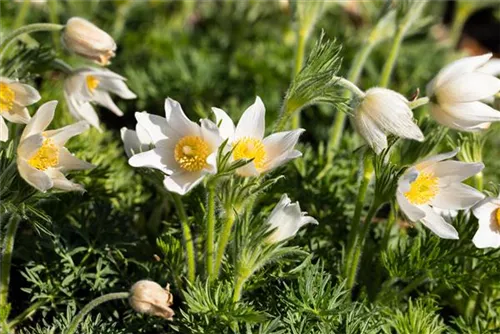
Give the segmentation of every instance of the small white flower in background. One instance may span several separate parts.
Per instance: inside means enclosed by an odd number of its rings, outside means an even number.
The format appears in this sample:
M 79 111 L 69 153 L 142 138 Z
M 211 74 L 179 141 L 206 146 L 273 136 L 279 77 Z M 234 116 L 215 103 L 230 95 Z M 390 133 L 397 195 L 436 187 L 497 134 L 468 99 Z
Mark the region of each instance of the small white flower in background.
M 161 317 L 169 320 L 173 320 L 174 312 L 170 307 L 173 303 L 173 295 L 171 294 L 168 286 L 164 289 L 157 282 L 146 280 L 142 280 L 135 283 L 131 288 L 129 300 L 129 303 L 134 310 L 138 312 Z
M 129 158 L 133 155 L 149 150 L 153 144 L 153 142 L 149 134 L 145 128 L 138 123 L 136 125 L 136 130 L 131 130 L 124 127 L 121 130 L 121 138 L 124 144 L 124 148 L 125 152 Z
M 129 160 L 129 164 L 134 167 L 147 167 L 157 169 L 165 173 L 164 184 L 167 190 L 183 195 L 200 183 L 207 174 L 215 174 L 217 170 L 216 159 L 218 148 L 223 141 L 216 126 L 208 120 L 201 120 L 201 126 L 191 121 L 187 118 L 178 102 L 169 98 L 165 101 L 165 118 L 143 112 L 135 114 L 138 124 L 148 132 L 155 149 L 133 155 Z
M 375 87 L 367 90 L 364 97 L 354 111 L 354 122 L 358 131 L 372 149 L 378 154 L 387 147 L 387 134 L 393 134 L 400 137 L 422 141 L 424 140 L 424 136 L 419 127 L 413 122 L 413 113 L 409 106 L 409 102 L 405 97 L 398 93 L 388 89 Z
M 80 120 L 85 120 L 95 128 L 100 129 L 98 116 L 90 102 L 94 102 L 110 110 L 118 116 L 122 116 L 123 112 L 118 108 L 111 98 L 110 93 L 116 94 L 124 99 L 133 99 L 137 96 L 124 84 L 127 79 L 107 69 L 87 68 L 76 70 L 66 78 L 64 85 L 64 93 L 70 111 L 73 116 Z
M 427 85 L 427 94 L 431 100 L 431 115 L 438 123 L 454 129 L 465 131 L 477 131 L 488 128 L 493 121 L 500 121 L 500 113 L 480 100 L 490 98 L 500 90 L 500 79 L 499 79 L 480 68 L 485 65 L 491 57 L 491 53 L 484 55 L 464 58 L 456 61 L 444 67 L 432 81 Z
M 309 223 L 318 224 L 317 220 L 312 217 L 307 216 L 307 212 L 302 212 L 299 203 L 297 202 L 292 203 L 287 194 L 283 194 L 279 202 L 273 210 L 270 215 L 267 222 L 269 226 L 269 230 L 275 230 L 269 237 L 269 242 L 274 243 L 282 241 L 292 237 L 296 234 L 301 227 Z
M 473 213 L 478 220 L 479 226 L 477 231 L 473 238 L 473 242 L 477 248 L 486 248 L 491 247 L 496 248 L 500 247 L 500 198 L 495 198 L 487 197 L 473 208 Z
M 76 158 L 64 146 L 67 141 L 72 137 L 86 131 L 89 127 L 87 123 L 83 121 L 54 130 L 45 130 L 53 119 L 57 101 L 51 101 L 42 105 L 28 123 L 23 131 L 19 145 L 17 149 L 17 164 L 20 175 L 26 182 L 40 191 L 44 192 L 51 188 L 56 188 L 67 191 L 83 191 L 83 187 L 70 181 L 65 177 L 64 173 L 73 170 L 83 170 L 92 168 L 96 166 Z
M 2 77 L 0 77 L 0 141 L 6 142 L 8 138 L 8 128 L 5 122 L 4 118 L 11 122 L 25 124 L 31 119 L 30 115 L 26 107 L 39 101 L 41 97 L 36 89 L 28 85 L 24 84 Z
M 305 130 L 303 129 L 274 133 L 264 138 L 265 126 L 265 108 L 261 99 L 257 97 L 254 103 L 244 111 L 236 127 L 231 119 L 226 112 L 218 108 L 212 108 L 222 137 L 228 139 L 228 143 L 233 149 L 233 159 L 253 159 L 253 161 L 237 170 L 237 173 L 243 176 L 257 176 L 282 165 L 291 160 L 302 156 L 301 152 L 294 149 L 300 136 Z
M 442 216 L 433 208 L 444 210 L 461 210 L 470 208 L 484 198 L 483 194 L 475 189 L 460 182 L 478 173 L 485 167 L 482 163 L 470 163 L 448 160 L 457 154 L 458 150 L 434 156 L 420 162 L 408 169 L 398 182 L 397 197 L 398 204 L 407 217 L 414 222 L 421 221 L 424 225 L 441 238 L 452 239 L 458 239 L 458 233 L 454 227 L 445 221 Z
M 99 28 L 92 23 L 80 17 L 73 17 L 68 20 L 64 29 L 62 36 L 62 40 L 65 47 L 70 51 L 78 55 L 89 59 L 103 66 L 110 64 L 109 59 L 115 56 L 116 44 L 112 37 L 104 31 Z

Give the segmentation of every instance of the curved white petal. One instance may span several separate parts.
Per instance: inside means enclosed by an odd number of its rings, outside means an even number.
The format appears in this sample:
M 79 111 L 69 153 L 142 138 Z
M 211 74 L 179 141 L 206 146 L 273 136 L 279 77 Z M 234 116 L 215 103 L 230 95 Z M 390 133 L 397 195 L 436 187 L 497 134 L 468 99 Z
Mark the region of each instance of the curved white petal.
M 64 191 L 78 191 L 83 192 L 85 191 L 82 185 L 74 183 L 66 178 L 64 174 L 60 171 L 56 169 L 52 168 L 47 170 L 47 175 L 51 178 L 53 183 L 53 187 Z
M 123 113 L 114 102 L 111 98 L 110 94 L 104 91 L 96 90 L 95 90 L 92 95 L 92 101 L 93 101 L 100 105 L 105 107 L 111 111 L 118 116 L 123 116 Z
M 81 121 L 76 123 L 68 125 L 64 127 L 59 129 L 50 136 L 50 137 L 56 144 L 60 146 L 64 146 L 69 139 L 84 132 L 89 129 L 89 124 L 85 121 Z
M 450 104 L 458 102 L 470 102 L 480 100 L 491 96 L 500 91 L 500 79 L 484 73 L 476 72 L 472 72 L 463 75 L 455 79 L 449 81 L 442 85 L 436 92 L 437 97 L 440 104 Z
M 170 129 L 170 127 L 165 118 L 145 112 L 136 112 L 135 117 L 138 123 L 142 128 L 146 130 L 152 140 L 153 143 L 169 138 L 173 137 L 177 139 L 181 138 L 175 132 Z
M 166 174 L 169 174 L 173 172 L 172 168 L 177 166 L 166 166 L 167 160 L 165 158 L 169 153 L 173 156 L 173 152 L 165 152 L 159 148 L 155 148 L 155 149 L 133 155 L 128 161 L 131 166 L 136 167 L 146 167 L 158 169 Z
M 58 103 L 57 101 L 49 101 L 42 105 L 31 119 L 25 128 L 21 136 L 21 140 L 30 136 L 34 134 L 43 132 L 47 127 L 50 123 L 54 117 L 55 109 Z
M 256 168 L 254 163 L 253 161 L 247 164 L 242 167 L 238 168 L 236 172 L 237 172 L 238 175 L 246 177 L 256 177 L 260 175 L 260 173 Z
M 483 222 L 480 221 L 479 227 L 472 240 L 472 241 L 477 248 L 496 248 L 500 247 L 500 231 L 492 229 L 487 225 L 492 223 L 487 221 Z
M 11 111 L 2 113 L 2 116 L 7 120 L 13 123 L 23 124 L 27 124 L 31 118 L 27 108 L 19 105 L 14 105 Z
M 468 163 L 457 161 L 448 160 L 450 161 L 444 161 L 438 162 L 429 167 L 425 169 L 425 172 L 430 172 L 434 174 L 434 176 L 438 177 L 440 186 L 446 186 L 452 183 L 456 182 L 460 182 L 467 179 L 472 176 L 480 172 L 484 167 L 484 163 Z
M 453 183 L 445 187 L 440 189 L 436 197 L 431 200 L 431 205 L 441 209 L 455 210 L 459 210 L 466 209 L 470 208 L 476 204 L 484 198 L 484 194 L 473 188 L 467 185 L 460 183 Z
M 450 80 L 460 76 L 461 75 L 471 72 L 482 66 L 492 57 L 492 53 L 488 53 L 483 55 L 463 58 L 459 60 L 455 61 L 448 65 L 443 68 L 438 74 L 434 80 L 434 87 L 438 87 Z
M 446 111 L 438 105 L 432 104 L 430 110 L 431 115 L 439 124 L 458 130 L 472 132 L 479 131 L 489 127 L 489 122 L 469 121 L 463 120 L 458 118 L 451 115 Z
M 478 203 L 476 205 L 473 209 L 473 213 L 476 218 L 479 219 L 489 219 L 494 211 L 500 208 L 500 200 L 488 197 L 484 199 Z
M 98 116 L 94 109 L 89 102 L 78 102 L 75 97 L 65 93 L 65 96 L 70 113 L 78 120 L 84 120 L 88 122 L 92 126 L 102 132 Z
M 224 110 L 217 108 L 213 107 L 212 110 L 215 115 L 216 119 L 217 126 L 219 127 L 219 131 L 222 138 L 225 139 L 229 139 L 233 138 L 235 131 L 235 126 L 232 120 Z
M 459 147 L 454 150 L 449 152 L 443 153 L 438 154 L 427 158 L 421 161 L 415 165 L 415 168 L 419 171 L 421 171 L 429 167 L 434 165 L 438 162 L 454 157 L 458 154 L 459 150 Z
M 106 77 L 102 77 L 99 84 L 99 89 L 107 91 L 117 95 L 123 99 L 135 99 L 137 96 L 130 90 L 122 79 L 118 79 Z
M 267 157 L 270 161 L 271 160 L 276 157 L 278 157 L 289 151 L 292 151 L 297 143 L 300 136 L 305 130 L 303 129 L 296 129 L 296 130 L 274 133 L 263 139 L 263 143 Z
M 476 101 L 474 102 L 464 102 L 453 104 L 445 104 L 440 107 L 451 116 L 464 121 L 469 122 L 480 122 L 482 123 L 487 122 L 500 121 L 500 112 L 489 106 L 481 102 Z
M 176 101 L 168 97 L 165 101 L 165 113 L 167 122 L 171 130 L 175 132 L 179 138 L 186 136 L 199 136 L 200 129 L 199 125 L 189 120 L 182 109 L 181 105 Z
M 419 221 L 419 220 L 424 218 L 425 217 L 425 213 L 419 207 L 415 206 L 408 202 L 408 201 L 402 192 L 398 191 L 396 195 L 397 201 L 401 209 L 406 216 L 413 222 Z
M 18 170 L 22 178 L 29 184 L 40 191 L 45 193 L 49 189 L 53 187 L 53 182 L 49 176 L 44 172 L 34 168 L 27 163 L 27 161 L 21 158 L 18 158 L 17 161 Z
M 14 91 L 15 95 L 14 102 L 19 105 L 25 107 L 23 106 L 28 106 L 37 102 L 41 99 L 41 97 L 38 91 L 32 87 L 28 85 L 15 82 L 9 85 L 12 90 Z
M 262 139 L 264 137 L 265 127 L 265 107 L 261 99 L 257 95 L 255 102 L 245 110 L 241 117 L 235 130 L 235 138 L 249 137 L 258 139 Z
M 203 172 L 190 172 L 184 171 L 182 172 L 178 172 L 164 178 L 164 185 L 168 191 L 174 192 L 179 194 L 184 195 L 200 183 L 203 179 L 205 175 Z
M 454 227 L 450 224 L 445 221 L 443 217 L 442 217 L 437 213 L 429 206 L 420 206 L 420 209 L 425 212 L 425 217 L 421 219 L 421 222 L 434 233 L 440 237 L 446 239 L 459 239 L 458 233 Z
M 218 148 L 222 144 L 223 140 L 219 133 L 219 128 L 211 121 L 207 119 L 200 120 L 201 126 L 201 136 L 204 141 L 208 144 L 212 152 L 217 152 Z
M 366 115 L 362 112 L 358 112 L 354 118 L 354 122 L 357 129 L 359 133 L 365 140 L 370 147 L 372 147 L 376 154 L 381 153 L 383 149 L 387 148 L 388 145 L 386 136 L 382 130 L 376 125 L 370 117 Z
M 81 160 L 69 152 L 65 147 L 61 147 L 59 151 L 59 162 L 58 167 L 60 167 L 62 172 L 73 170 L 83 170 L 95 168 L 96 166 L 92 164 L 85 161 Z
M 260 171 L 262 173 L 270 171 L 278 167 L 283 165 L 292 160 L 298 158 L 302 156 L 302 152 L 301 152 L 297 150 L 291 150 L 283 153 L 280 156 L 274 157 L 270 160 L 266 161 L 265 167 Z
M 495 76 L 500 76 L 500 59 L 496 58 L 492 58 L 494 59 L 491 59 L 485 64 L 479 68 L 478 67 L 477 71 Z
M 8 140 L 9 129 L 2 116 L 0 116 L 0 141 L 5 142 Z
M 148 133 L 145 134 L 140 131 L 136 131 L 125 128 L 122 128 L 120 132 L 121 134 L 121 138 L 124 144 L 124 149 L 129 159 L 132 155 L 140 153 L 144 151 L 149 150 L 151 138 L 150 140 Z M 138 123 L 135 129 L 143 129 Z M 141 138 L 139 138 L 139 135 L 144 136 Z
M 26 159 L 30 159 L 40 148 L 43 145 L 44 137 L 39 133 L 28 137 L 21 141 L 17 149 L 17 155 Z

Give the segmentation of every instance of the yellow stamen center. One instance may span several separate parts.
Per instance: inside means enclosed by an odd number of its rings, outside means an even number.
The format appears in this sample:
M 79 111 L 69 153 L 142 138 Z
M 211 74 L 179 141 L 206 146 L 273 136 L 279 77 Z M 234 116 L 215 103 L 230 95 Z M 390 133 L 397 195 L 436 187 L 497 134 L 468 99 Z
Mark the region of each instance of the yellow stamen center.
M 98 86 L 100 82 L 100 80 L 94 76 L 92 75 L 87 75 L 86 78 L 86 82 L 88 89 L 91 92 L 89 93 L 93 93 L 94 91 Z
M 44 139 L 43 143 L 39 150 L 29 159 L 28 163 L 33 167 L 39 170 L 44 171 L 51 167 L 55 167 L 59 162 L 59 148 L 55 144 L 52 139 L 48 138 Z
M 7 112 L 12 110 L 14 102 L 15 97 L 15 93 L 8 85 L 4 83 L 0 83 L 0 112 Z
M 438 178 L 431 173 L 420 173 L 416 179 L 410 185 L 410 190 L 404 194 L 407 199 L 411 203 L 415 205 L 420 205 L 428 203 L 431 200 L 437 195 L 439 190 L 438 185 Z
M 195 172 L 200 171 L 207 166 L 206 158 L 211 154 L 210 149 L 207 143 L 201 138 L 197 136 L 186 136 L 179 140 L 175 147 L 174 154 L 175 159 L 179 164 L 181 168 L 190 172 Z
M 496 223 L 499 228 L 500 228 L 500 208 L 499 208 L 497 209 L 496 209 L 495 213 Z
M 235 144 L 233 152 L 233 156 L 235 160 L 242 159 L 253 159 L 254 166 L 258 169 L 262 169 L 265 165 L 267 154 L 264 146 L 262 141 L 258 139 L 249 137 L 244 137 L 239 140 Z

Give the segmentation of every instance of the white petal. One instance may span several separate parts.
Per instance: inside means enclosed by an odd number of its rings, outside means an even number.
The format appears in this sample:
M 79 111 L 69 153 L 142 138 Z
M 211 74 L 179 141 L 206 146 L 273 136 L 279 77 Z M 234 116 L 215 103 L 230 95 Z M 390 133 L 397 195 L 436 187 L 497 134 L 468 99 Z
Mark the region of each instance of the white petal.
M 123 113 L 114 102 L 111 98 L 111 97 L 108 92 L 97 90 L 95 90 L 92 96 L 92 100 L 100 105 L 105 107 L 110 110 L 115 114 L 118 116 L 123 116 Z
M 199 136 L 200 129 L 198 125 L 188 119 L 179 103 L 171 98 L 167 98 L 165 102 L 165 109 L 166 119 L 169 126 L 171 130 L 175 132 L 179 138 L 186 136 Z
M 34 168 L 27 163 L 27 161 L 21 158 L 18 158 L 17 161 L 18 170 L 22 178 L 29 184 L 40 191 L 45 193 L 49 189 L 53 187 L 53 182 L 49 176 L 44 172 Z
M 471 208 L 473 206 L 484 198 L 483 194 L 477 190 L 467 185 L 460 183 L 453 183 L 448 186 L 444 188 L 441 188 L 435 198 L 432 199 L 430 204 L 441 209 L 455 210 L 459 210 Z
M 9 130 L 2 116 L 0 116 L 0 141 L 5 142 L 8 140 L 8 134 Z
M 99 84 L 99 89 L 105 90 L 115 94 L 119 96 L 123 99 L 134 99 L 137 97 L 127 86 L 123 80 L 119 79 L 110 78 L 102 77 Z
M 433 118 L 440 124 L 457 130 L 466 131 L 472 132 L 481 130 L 487 128 L 489 123 L 480 122 L 476 121 L 466 121 L 458 118 L 451 115 L 446 111 L 438 105 L 432 104 L 430 109 L 430 113 Z
M 205 175 L 203 172 L 190 172 L 185 171 L 181 172 L 178 172 L 164 178 L 164 185 L 168 191 L 174 192 L 184 196 L 187 193 L 202 181 Z
M 31 118 L 27 108 L 18 105 L 14 105 L 11 111 L 2 113 L 2 116 L 7 120 L 13 123 L 23 124 L 27 124 Z
M 223 139 L 233 138 L 235 131 L 235 126 L 232 120 L 227 114 L 224 110 L 217 108 L 211 108 L 214 113 L 216 118 L 216 122 L 219 129 L 220 134 Z
M 59 153 L 59 162 L 58 167 L 61 167 L 62 172 L 73 170 L 82 170 L 91 169 L 97 166 L 79 159 L 68 151 L 65 147 L 61 147 Z
M 70 112 L 76 119 L 80 120 L 84 120 L 97 129 L 101 132 L 98 116 L 94 109 L 89 102 L 79 102 L 72 96 L 65 93 L 65 97 L 67 102 L 68 108 Z
M 473 209 L 473 213 L 476 218 L 479 219 L 488 219 L 490 218 L 492 213 L 499 208 L 500 208 L 500 202 L 498 199 L 490 198 L 489 197 L 484 199 L 478 203 L 476 205 Z
M 472 240 L 472 241 L 477 248 L 496 248 L 500 247 L 500 232 L 492 229 L 487 226 L 488 222 L 480 222 L 479 227 Z
M 84 132 L 89 129 L 89 124 L 85 121 L 81 121 L 76 123 L 69 125 L 59 129 L 50 136 L 50 137 L 56 144 L 60 146 L 64 146 L 69 139 Z
M 492 58 L 494 59 L 491 59 L 485 64 L 479 68 L 478 67 L 477 71 L 495 76 L 500 76 L 500 59 L 496 58 Z
M 257 95 L 255 102 L 249 107 L 245 111 L 242 115 L 239 121 L 235 131 L 235 138 L 249 137 L 258 139 L 262 139 L 264 137 L 265 127 L 265 107 L 261 99 Z
M 208 144 L 212 152 L 216 152 L 223 141 L 222 137 L 219 134 L 219 130 L 217 126 L 211 121 L 207 119 L 200 120 L 201 126 L 201 136 L 204 141 Z
M 44 139 L 44 137 L 40 133 L 31 136 L 22 140 L 19 145 L 17 149 L 17 155 L 26 159 L 30 159 L 40 148 L 42 146 Z
M 14 102 L 19 105 L 25 107 L 23 106 L 28 106 L 37 102 L 41 99 L 41 97 L 38 91 L 32 87 L 28 85 L 15 82 L 9 85 L 11 89 L 15 92 L 15 97 Z
M 370 147 L 372 147 L 376 154 L 381 153 L 383 149 L 387 148 L 387 140 L 386 136 L 382 130 L 376 125 L 370 117 L 361 112 L 356 114 L 354 118 L 354 122 L 359 134 L 363 137 Z
M 83 186 L 80 185 L 72 182 L 66 178 L 62 172 L 56 169 L 52 168 L 47 170 L 47 173 L 52 180 L 53 182 L 53 187 L 64 191 L 79 191 L 83 192 L 84 190 Z
M 268 159 L 271 160 L 275 157 L 280 156 L 289 151 L 292 151 L 297 143 L 300 136 L 305 130 L 303 129 L 296 129 L 298 130 L 289 131 L 274 133 L 267 137 L 263 140 L 263 144 L 265 148 L 266 154 Z
M 500 112 L 485 104 L 481 102 L 475 101 L 477 102 L 465 102 L 453 104 L 441 105 L 442 109 L 446 112 L 452 117 L 468 122 L 480 122 L 482 123 L 487 122 L 500 121 Z
M 56 101 L 51 101 L 42 105 L 37 111 L 25 128 L 22 134 L 21 139 L 26 138 L 34 134 L 43 132 L 51 122 L 54 116 L 56 106 L 58 102 Z
M 120 130 L 120 132 L 122 141 L 124 144 L 124 148 L 125 152 L 129 158 L 133 155 L 142 152 L 141 148 L 142 148 L 141 142 L 139 140 L 136 131 L 128 129 L 124 127 Z
M 485 64 L 492 56 L 492 53 L 482 55 L 478 56 L 468 57 L 455 61 L 445 67 L 440 71 L 436 77 L 435 82 L 435 87 L 439 87 L 446 82 L 452 79 L 460 76 L 466 73 L 471 72 Z
M 265 166 L 260 172 L 262 173 L 270 171 L 278 167 L 283 165 L 292 160 L 298 158 L 302 156 L 301 152 L 297 150 L 292 150 L 283 153 L 280 156 L 274 157 L 270 160 L 266 161 L 266 165 Z
M 415 206 L 408 202 L 408 201 L 402 192 L 398 191 L 396 195 L 397 201 L 400 207 L 403 212 L 412 222 L 416 222 L 425 217 L 425 213 L 419 207 Z
M 155 149 L 133 155 L 128 161 L 131 166 L 136 167 L 146 167 L 158 169 L 164 173 L 169 174 L 173 172 L 172 169 L 178 166 L 167 166 L 167 161 L 166 156 L 170 153 L 173 157 L 173 152 L 166 152 L 156 147 Z
M 460 182 L 467 179 L 472 176 L 480 172 L 484 167 L 484 163 L 468 163 L 457 161 L 453 161 L 444 161 L 438 162 L 431 166 L 425 169 L 425 172 L 430 172 L 434 174 L 434 176 L 438 177 L 440 186 L 446 186 L 452 183 L 456 182 Z
M 440 237 L 446 239 L 459 239 L 458 233 L 452 225 L 448 223 L 438 214 L 429 206 L 419 206 L 425 212 L 426 216 L 422 219 L 421 218 L 421 222 L 434 233 Z
M 442 85 L 436 92 L 437 97 L 440 104 L 450 104 L 458 102 L 470 102 L 480 100 L 491 96 L 500 91 L 500 79 L 484 73 L 475 72 L 465 74 Z
M 256 168 L 254 163 L 253 161 L 247 164 L 242 167 L 238 168 L 236 172 L 237 172 L 238 175 L 246 177 L 256 177 L 260 175 L 260 173 Z
M 163 140 L 174 135 L 174 138 L 179 139 L 181 138 L 171 130 L 170 127 L 165 118 L 155 115 L 150 114 L 146 112 L 136 112 L 135 117 L 138 123 L 142 128 L 146 130 L 152 140 L 153 143 Z

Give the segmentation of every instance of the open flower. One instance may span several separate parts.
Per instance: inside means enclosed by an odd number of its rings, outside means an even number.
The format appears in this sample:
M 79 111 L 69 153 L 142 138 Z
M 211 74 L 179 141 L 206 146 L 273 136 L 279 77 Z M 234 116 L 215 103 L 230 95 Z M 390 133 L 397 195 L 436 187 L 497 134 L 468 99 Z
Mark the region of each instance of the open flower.
M 133 155 L 149 150 L 153 144 L 153 142 L 149 134 L 145 128 L 138 123 L 136 125 L 136 130 L 131 130 L 124 127 L 121 130 L 121 138 L 124 144 L 124 148 L 125 152 L 129 158 Z
M 135 115 L 139 125 L 148 132 L 155 149 L 133 155 L 129 160 L 129 164 L 134 167 L 147 167 L 157 169 L 165 173 L 164 184 L 167 190 L 183 195 L 200 183 L 207 174 L 213 174 L 217 172 L 216 157 L 218 148 L 223 141 L 213 123 L 206 120 L 201 120 L 201 126 L 191 121 L 187 118 L 178 102 L 169 98 L 165 101 L 165 110 L 166 118 L 142 112 Z
M 355 109 L 354 114 L 354 122 L 357 129 L 360 134 L 372 148 L 378 154 L 388 146 L 387 141 L 387 134 L 393 134 L 399 137 L 423 141 L 424 137 L 419 127 L 414 123 L 412 110 L 410 109 L 408 100 L 400 94 L 388 89 L 375 87 L 367 90 L 364 97 Z
M 26 182 L 40 191 L 44 192 L 53 187 L 66 191 L 83 190 L 83 187 L 70 181 L 65 177 L 64 173 L 73 170 L 83 170 L 93 168 L 94 166 L 73 156 L 64 146 L 68 139 L 81 133 L 88 129 L 88 124 L 83 121 L 54 130 L 45 130 L 53 119 L 57 101 L 51 101 L 42 105 L 28 123 L 23 132 L 21 138 L 17 151 L 17 164 L 20 175 Z
M 104 31 L 99 28 L 92 23 L 80 17 L 72 17 L 67 22 L 62 35 L 62 40 L 65 47 L 70 51 L 76 54 L 89 59 L 103 66 L 108 65 L 109 63 L 109 59 L 115 56 L 116 44 L 112 37 Z
M 135 283 L 132 287 L 130 292 L 129 303 L 134 310 L 138 312 L 161 317 L 169 320 L 173 320 L 174 312 L 170 307 L 173 303 L 173 296 L 170 292 L 168 284 L 166 289 L 162 288 L 159 284 L 153 281 L 146 280 L 142 280 Z
M 270 215 L 267 222 L 269 225 L 269 230 L 275 230 L 269 237 L 269 241 L 273 243 L 279 242 L 295 236 L 295 235 L 301 227 L 309 223 L 318 224 L 317 220 L 312 217 L 307 216 L 307 212 L 302 212 L 298 202 L 292 203 L 287 194 L 283 194 L 279 202 L 273 210 Z
M 111 98 L 110 93 L 116 94 L 124 99 L 133 99 L 137 96 L 129 89 L 125 83 L 125 78 L 109 70 L 93 68 L 83 68 L 73 72 L 65 81 L 64 86 L 64 93 L 71 114 L 76 118 L 85 120 L 93 126 L 99 129 L 99 119 L 90 102 L 94 102 L 110 110 L 118 116 L 122 116 L 123 112 L 118 108 Z
M 464 58 L 456 61 L 444 67 L 432 81 L 427 85 L 427 94 L 431 100 L 431 116 L 439 123 L 454 129 L 465 131 L 476 131 L 488 128 L 491 122 L 496 121 L 500 121 L 500 113 L 480 100 L 487 99 L 500 91 L 500 80 L 489 73 L 485 73 L 479 68 L 488 62 L 492 55 L 490 53 L 484 55 Z
M 482 193 L 471 187 L 460 182 L 478 173 L 485 167 L 482 163 L 470 163 L 448 160 L 457 154 L 458 150 L 431 157 L 409 168 L 398 182 L 397 201 L 405 215 L 413 222 L 420 221 L 433 232 L 442 238 L 451 239 L 458 239 L 458 233 L 453 226 L 446 222 L 443 218 L 434 208 L 445 210 L 458 210 L 470 208 L 484 197 Z
M 265 108 L 261 99 L 258 96 L 253 104 L 247 108 L 241 117 L 236 128 L 230 117 L 222 109 L 212 108 L 216 117 L 216 121 L 219 126 L 221 136 L 225 139 L 228 139 L 228 144 L 233 148 L 233 160 L 244 159 L 253 159 L 250 163 L 242 167 L 237 170 L 238 174 L 245 176 L 256 176 L 269 171 L 295 158 L 302 156 L 301 152 L 294 149 L 297 142 L 304 129 L 274 133 L 264 139 L 265 125 Z
M 4 120 L 4 118 L 11 122 L 26 124 L 30 119 L 30 115 L 26 107 L 37 102 L 41 98 L 37 90 L 30 86 L 6 78 L 0 77 L 0 141 L 6 142 L 8 138 L 8 128 Z
M 491 247 L 496 248 L 500 247 L 500 198 L 495 198 L 487 197 L 473 208 L 473 213 L 478 220 L 479 226 L 477 231 L 472 240 L 476 247 L 483 248 Z

